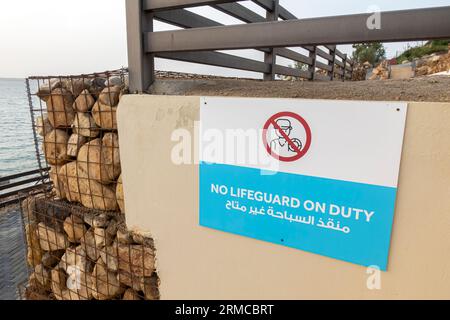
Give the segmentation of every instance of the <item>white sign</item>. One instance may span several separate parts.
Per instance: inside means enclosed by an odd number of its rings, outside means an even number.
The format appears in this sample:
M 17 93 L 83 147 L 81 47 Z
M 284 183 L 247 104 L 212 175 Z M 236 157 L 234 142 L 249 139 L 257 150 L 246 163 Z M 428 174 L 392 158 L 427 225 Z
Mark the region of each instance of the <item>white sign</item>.
M 200 223 L 204 226 L 305 250 L 368 266 L 377 264 L 382 270 L 386 270 L 407 111 L 407 103 L 281 99 L 241 98 L 202 98 L 201 106 L 200 191 Z

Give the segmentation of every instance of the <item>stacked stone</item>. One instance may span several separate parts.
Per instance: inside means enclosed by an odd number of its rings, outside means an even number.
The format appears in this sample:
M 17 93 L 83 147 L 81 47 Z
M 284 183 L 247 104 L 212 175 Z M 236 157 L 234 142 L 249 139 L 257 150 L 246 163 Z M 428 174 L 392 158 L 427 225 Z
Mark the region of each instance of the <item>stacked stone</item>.
M 430 75 L 442 72 L 446 72 L 450 71 L 450 44 L 449 47 L 449 52 L 446 54 L 436 54 L 422 58 L 417 63 L 416 76 L 423 76 Z
M 155 271 L 155 254 L 153 242 L 149 236 L 131 232 L 126 229 L 123 217 L 120 213 L 83 211 L 46 198 L 45 194 L 26 198 L 22 204 L 28 248 L 27 263 L 32 270 L 27 289 L 27 296 L 36 299 L 77 300 L 152 300 L 159 299 L 158 277 Z
M 77 202 L 88 208 L 109 211 L 124 211 L 122 189 L 120 183 L 121 168 L 116 115 L 118 104 L 122 96 L 128 92 L 126 77 L 96 77 L 87 79 L 81 78 L 57 79 L 41 84 L 37 96 L 45 102 L 47 112 L 37 118 L 36 127 L 38 132 L 43 138 L 43 151 L 47 162 L 51 167 L 50 176 L 55 188 L 56 195 L 61 199 L 65 199 L 71 202 Z
M 116 113 L 121 96 L 128 93 L 127 77 L 123 76 L 98 75 L 90 77 L 51 79 L 39 85 L 37 96 L 41 99 L 42 113 L 36 120 L 36 132 L 43 137 L 43 151 L 50 168 L 49 174 L 54 186 L 53 193 L 28 198 L 22 205 L 28 249 L 27 261 L 32 271 L 28 285 L 29 297 L 46 298 L 61 300 L 102 300 L 121 299 L 126 300 L 159 299 L 158 278 L 156 273 L 153 241 L 149 236 L 127 231 L 124 215 L 124 203 Z
M 383 61 L 375 68 L 373 70 L 372 74 L 369 78 L 369 80 L 388 80 L 390 76 L 389 62 L 386 60 L 384 61 Z

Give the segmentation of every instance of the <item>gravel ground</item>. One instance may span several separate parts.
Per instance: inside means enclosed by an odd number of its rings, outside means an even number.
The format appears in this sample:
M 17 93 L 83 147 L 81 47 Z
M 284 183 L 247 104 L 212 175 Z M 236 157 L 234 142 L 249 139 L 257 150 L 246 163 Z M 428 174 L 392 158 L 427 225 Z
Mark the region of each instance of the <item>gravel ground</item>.
M 253 97 L 272 97 L 318 99 L 363 100 L 386 101 L 417 101 L 450 102 L 450 77 L 442 76 L 426 77 L 403 80 L 370 81 L 348 82 L 335 81 L 331 82 L 285 81 L 266 82 L 254 80 L 213 79 L 207 80 L 157 80 L 158 84 L 153 89 L 153 93 L 158 94 L 192 95 L 199 96 L 230 96 Z

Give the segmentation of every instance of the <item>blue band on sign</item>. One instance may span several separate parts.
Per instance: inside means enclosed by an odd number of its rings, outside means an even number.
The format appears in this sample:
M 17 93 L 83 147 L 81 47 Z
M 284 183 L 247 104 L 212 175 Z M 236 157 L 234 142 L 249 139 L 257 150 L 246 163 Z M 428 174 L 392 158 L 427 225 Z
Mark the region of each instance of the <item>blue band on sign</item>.
M 377 266 L 383 271 L 387 270 L 391 234 L 397 189 L 388 187 L 285 173 L 276 173 L 272 175 L 260 175 L 262 170 L 229 165 L 200 163 L 200 225 L 206 227 L 306 251 L 365 266 Z

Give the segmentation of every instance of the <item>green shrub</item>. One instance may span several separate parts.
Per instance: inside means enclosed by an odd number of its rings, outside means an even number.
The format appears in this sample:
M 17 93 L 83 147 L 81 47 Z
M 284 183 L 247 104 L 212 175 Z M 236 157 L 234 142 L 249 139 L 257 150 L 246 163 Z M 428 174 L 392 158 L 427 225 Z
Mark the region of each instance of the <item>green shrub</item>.
M 401 63 L 406 60 L 411 61 L 415 59 L 421 58 L 424 56 L 432 54 L 438 52 L 443 52 L 448 50 L 449 40 L 434 40 L 426 43 L 426 45 L 409 48 L 396 58 L 398 63 Z

